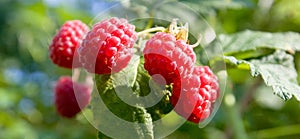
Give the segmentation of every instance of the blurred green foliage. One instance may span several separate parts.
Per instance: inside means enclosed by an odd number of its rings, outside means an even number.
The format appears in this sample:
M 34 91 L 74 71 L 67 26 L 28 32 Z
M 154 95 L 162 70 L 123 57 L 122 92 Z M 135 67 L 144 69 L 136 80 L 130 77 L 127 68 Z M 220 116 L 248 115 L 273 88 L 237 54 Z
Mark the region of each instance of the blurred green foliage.
M 30 139 L 47 138 L 51 139 L 56 138 L 95 138 L 97 134 L 96 130 L 88 122 L 82 114 L 71 120 L 61 118 L 57 115 L 53 106 L 53 96 L 52 87 L 60 75 L 71 75 L 71 71 L 60 68 L 51 63 L 48 56 L 48 47 L 53 36 L 61 25 L 67 20 L 74 19 L 79 19 L 88 24 L 90 24 L 95 15 L 109 6 L 111 6 L 118 1 L 90 0 L 83 1 L 77 0 L 69 0 L 60 2 L 59 0 L 2 0 L 0 3 L 0 138 L 6 139 L 23 138 Z M 217 34 L 224 33 L 234 33 L 248 29 L 260 31 L 277 32 L 282 32 L 289 31 L 300 32 L 300 0 L 178 0 L 201 14 L 215 30 Z M 243 75 L 245 81 L 243 82 L 233 80 L 233 93 L 236 99 L 236 103 L 239 108 L 239 112 L 246 132 L 250 138 L 300 138 L 300 104 L 294 99 L 285 102 L 271 94 L 272 90 L 261 84 L 255 84 L 262 81 L 245 75 L 242 70 L 234 73 Z M 198 128 L 198 126 L 190 123 L 186 123 L 175 132 L 166 138 L 206 138 L 210 139 L 221 138 L 231 138 L 234 133 L 231 127 L 231 123 L 227 123 L 227 108 L 221 107 L 212 121 L 204 128 Z M 141 0 L 131 12 L 138 12 L 138 4 L 147 4 L 147 1 Z
M 5 0 L 0 2 L 0 60 L 0 68 L 0 138 L 6 139 L 23 138 L 33 139 L 44 138 L 92 138 L 96 137 L 95 130 L 87 122 L 85 118 L 72 120 L 67 120 L 59 117 L 56 113 L 53 104 L 53 95 L 52 88 L 56 79 L 61 75 L 71 75 L 71 71 L 59 68 L 52 64 L 48 56 L 48 46 L 54 34 L 61 24 L 66 20 L 75 18 L 85 21 L 90 21 L 90 15 L 82 10 L 81 12 L 75 9 L 67 9 L 62 4 L 55 7 L 51 7 L 42 1 L 29 1 Z

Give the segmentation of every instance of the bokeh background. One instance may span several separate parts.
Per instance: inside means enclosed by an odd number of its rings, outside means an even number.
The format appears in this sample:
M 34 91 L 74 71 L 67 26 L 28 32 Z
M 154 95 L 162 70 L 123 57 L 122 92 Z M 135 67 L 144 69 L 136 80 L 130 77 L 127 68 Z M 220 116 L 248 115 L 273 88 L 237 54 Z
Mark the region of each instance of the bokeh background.
M 95 128 L 85 119 L 84 115 L 80 114 L 74 119 L 67 119 L 59 117 L 56 113 L 53 103 L 53 87 L 57 79 L 62 75 L 71 75 L 72 71 L 60 68 L 51 63 L 48 54 L 48 47 L 51 41 L 52 37 L 63 23 L 67 20 L 78 19 L 88 24 L 92 21 L 97 14 L 105 9 L 119 2 L 112 0 L 0 0 L 0 139 L 67 139 L 96 138 L 97 132 Z M 273 91 L 261 84 L 261 80 L 249 77 L 239 81 L 234 80 L 236 85 L 234 89 L 234 95 L 236 99 L 236 111 L 221 106 L 213 120 L 204 128 L 198 128 L 196 124 L 187 123 L 166 138 L 205 138 L 209 139 L 224 138 L 232 138 L 234 133 L 238 131 L 232 129 L 232 124 L 239 123 L 243 125 L 243 128 L 249 138 L 300 138 L 300 103 L 293 99 L 285 102 L 271 93 Z M 247 29 L 271 32 L 284 32 L 289 31 L 300 32 L 300 0 L 177 0 L 192 8 L 204 17 L 207 21 L 215 30 L 217 34 L 226 33 L 233 33 Z M 133 12 L 139 12 L 139 7 L 144 8 L 143 4 L 147 3 L 147 0 L 132 1 L 135 5 Z M 233 111 L 239 116 L 234 122 L 227 119 Z

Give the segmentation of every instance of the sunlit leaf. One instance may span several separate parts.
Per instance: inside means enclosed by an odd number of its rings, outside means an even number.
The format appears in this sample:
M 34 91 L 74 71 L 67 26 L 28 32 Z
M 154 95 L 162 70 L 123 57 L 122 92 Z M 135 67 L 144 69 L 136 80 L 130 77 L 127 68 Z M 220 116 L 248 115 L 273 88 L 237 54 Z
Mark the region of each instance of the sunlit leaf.
M 139 56 L 135 55 L 130 62 L 128 66 L 120 72 L 106 75 L 96 75 L 95 80 L 98 91 L 93 93 L 93 97 L 91 104 L 94 118 L 97 128 L 102 129 L 101 131 L 105 133 L 109 133 L 115 137 L 120 138 L 137 138 L 141 137 L 153 138 L 153 129 L 152 120 L 150 115 L 144 108 L 139 106 L 139 101 L 133 101 L 139 97 L 139 92 L 132 89 L 133 86 L 136 81 L 139 62 Z M 132 102 L 132 101 L 137 103 L 130 105 L 125 102 Z M 100 132 L 97 136 L 103 136 Z M 146 88 L 140 88 L 143 89 L 148 89 Z
M 252 60 L 248 61 L 242 60 L 238 60 L 233 57 L 229 57 L 225 56 L 226 62 L 230 64 L 235 65 L 237 68 L 242 67 L 247 67 L 242 69 L 249 69 L 250 72 L 251 70 L 251 75 L 253 76 L 260 75 L 263 79 L 266 85 L 272 87 L 274 93 L 283 99 L 286 100 L 290 99 L 294 95 L 296 99 L 300 101 L 300 87 L 297 83 L 297 75 L 296 71 L 294 67 L 293 58 L 292 56 L 282 51 L 278 51 L 273 54 L 268 56 L 266 56 L 258 60 Z

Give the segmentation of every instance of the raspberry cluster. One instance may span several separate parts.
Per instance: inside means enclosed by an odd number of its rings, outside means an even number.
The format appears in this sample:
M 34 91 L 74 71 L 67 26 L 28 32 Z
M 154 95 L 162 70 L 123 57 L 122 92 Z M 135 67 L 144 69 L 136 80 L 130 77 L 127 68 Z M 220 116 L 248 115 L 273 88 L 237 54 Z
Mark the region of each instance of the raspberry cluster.
M 143 51 L 145 61 L 144 66 L 145 68 L 151 76 L 157 74 L 161 75 L 165 80 L 166 84 L 172 84 L 173 86 L 171 99 L 171 103 L 174 107 L 174 110 L 180 115 L 192 122 L 198 123 L 209 117 L 211 113 L 213 108 L 213 104 L 216 100 L 218 96 L 219 92 L 218 82 L 217 78 L 213 73 L 208 66 L 195 66 L 196 57 L 192 47 L 183 40 L 173 34 L 166 32 L 158 32 L 151 37 L 146 43 L 146 45 Z M 159 83 L 164 83 L 161 81 L 156 81 Z
M 157 32 L 145 43 L 145 47 L 143 51 L 144 57 L 144 67 L 153 78 L 157 82 L 161 84 L 165 83 L 172 85 L 172 94 L 170 102 L 176 112 L 183 117 L 192 122 L 198 123 L 209 117 L 212 111 L 215 102 L 219 95 L 219 86 L 217 78 L 208 66 L 195 66 L 196 56 L 191 45 L 187 44 L 188 32 L 187 24 L 183 27 L 178 27 L 175 19 L 168 29 L 162 32 Z M 126 19 L 113 17 L 112 18 L 100 21 L 94 25 L 90 31 L 86 25 L 78 20 L 68 21 L 64 24 L 56 35 L 55 35 L 49 48 L 50 53 L 50 57 L 54 63 L 62 67 L 69 68 L 84 67 L 89 73 L 102 74 L 110 74 L 118 72 L 127 66 L 133 54 L 133 47 L 138 37 L 138 33 L 135 32 L 135 26 L 129 23 Z M 80 106 L 84 107 L 89 103 L 91 90 L 86 86 L 74 82 L 68 77 L 61 77 L 57 83 L 55 90 L 55 105 L 58 113 L 65 117 L 72 117 L 81 111 Z M 162 81 L 154 75 L 160 75 L 166 80 Z
M 67 118 L 71 118 L 75 116 L 78 113 L 85 107 L 87 106 L 90 101 L 91 97 L 91 92 L 90 88 L 86 85 L 77 83 L 72 81 L 70 77 L 66 76 L 62 76 L 57 82 L 54 90 L 55 92 L 54 98 L 55 100 L 56 111 L 62 116 Z

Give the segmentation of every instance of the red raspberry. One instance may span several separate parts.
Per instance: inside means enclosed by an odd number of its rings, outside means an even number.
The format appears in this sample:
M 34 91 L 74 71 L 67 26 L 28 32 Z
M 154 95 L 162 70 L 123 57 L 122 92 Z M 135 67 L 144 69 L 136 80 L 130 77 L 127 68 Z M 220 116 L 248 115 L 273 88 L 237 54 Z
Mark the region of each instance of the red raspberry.
M 212 102 L 215 102 L 219 95 L 219 85 L 217 76 L 214 74 L 208 66 L 196 66 L 194 70 L 195 73 L 200 76 L 200 78 L 201 86 L 200 84 L 199 94 L 204 97 L 205 100 L 208 100 Z
M 171 99 L 171 103 L 174 107 L 174 110 L 180 115 L 184 117 L 191 122 L 198 123 L 209 117 L 211 113 L 213 108 L 213 104 L 219 96 L 219 86 L 217 77 L 213 73 L 208 66 L 196 66 L 193 73 L 190 77 L 182 79 L 182 83 L 178 82 L 174 83 L 173 88 Z
M 87 35 L 83 41 L 83 45 L 79 49 L 80 60 L 82 63 L 84 68 L 88 71 L 92 73 L 103 74 L 108 74 L 118 72 L 127 66 L 133 54 L 132 48 L 134 44 L 137 39 L 137 34 L 135 31 L 135 26 L 128 23 L 127 19 L 113 17 L 113 18 L 102 21 L 94 25 L 91 31 Z
M 179 76 L 184 76 L 190 74 L 192 71 L 194 62 L 195 64 L 196 57 L 194 52 L 192 48 L 182 40 L 176 40 L 175 36 L 171 34 L 162 32 L 159 32 L 153 35 L 146 43 L 146 45 L 143 51 L 145 60 L 144 66 L 147 71 L 148 71 L 150 75 L 159 74 L 165 78 L 167 84 L 173 83 L 175 79 L 177 79 L 181 77 Z
M 79 84 L 75 82 L 72 81 L 70 77 L 62 76 L 58 81 L 55 87 L 55 103 L 56 109 L 58 113 L 59 114 L 64 117 L 71 118 L 81 111 L 81 107 L 82 109 L 87 106 L 90 101 L 91 95 L 91 90 L 85 85 Z
M 78 20 L 72 20 L 64 23 L 56 35 L 55 35 L 49 48 L 50 53 L 50 57 L 53 62 L 59 66 L 67 68 L 72 68 L 72 65 L 75 69 L 76 68 L 81 66 L 76 52 L 85 34 L 89 29 L 87 25 L 82 22 Z M 74 60 L 74 65 L 73 63 Z

